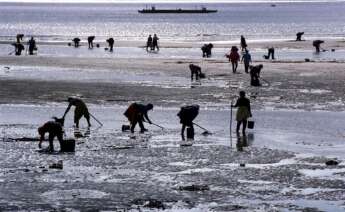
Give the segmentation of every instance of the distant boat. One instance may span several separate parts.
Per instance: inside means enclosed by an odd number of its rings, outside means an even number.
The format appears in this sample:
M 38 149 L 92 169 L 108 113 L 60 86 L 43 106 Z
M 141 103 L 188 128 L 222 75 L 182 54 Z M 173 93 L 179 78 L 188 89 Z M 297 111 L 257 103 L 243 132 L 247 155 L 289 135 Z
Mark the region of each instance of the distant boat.
M 146 9 L 138 10 L 139 13 L 214 13 L 218 11 L 216 10 L 210 10 L 205 7 L 203 7 L 200 9 L 180 9 L 182 8 L 174 9 L 157 9 L 153 6 L 152 5 L 151 9 Z

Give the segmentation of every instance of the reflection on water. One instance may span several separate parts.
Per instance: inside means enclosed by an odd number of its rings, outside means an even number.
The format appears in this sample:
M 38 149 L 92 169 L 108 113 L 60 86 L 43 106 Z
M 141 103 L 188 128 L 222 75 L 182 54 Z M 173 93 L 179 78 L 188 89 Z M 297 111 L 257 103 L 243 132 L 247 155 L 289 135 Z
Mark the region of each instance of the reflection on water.
M 76 139 L 79 138 L 86 138 L 90 137 L 91 134 L 90 129 L 88 126 L 85 131 L 82 129 L 75 127 L 74 128 L 74 136 Z
M 241 152 L 244 151 L 244 148 L 252 145 L 254 140 L 254 133 L 250 132 L 250 133 L 241 136 L 241 134 L 239 133 L 237 133 L 237 140 L 236 147 L 237 151 Z

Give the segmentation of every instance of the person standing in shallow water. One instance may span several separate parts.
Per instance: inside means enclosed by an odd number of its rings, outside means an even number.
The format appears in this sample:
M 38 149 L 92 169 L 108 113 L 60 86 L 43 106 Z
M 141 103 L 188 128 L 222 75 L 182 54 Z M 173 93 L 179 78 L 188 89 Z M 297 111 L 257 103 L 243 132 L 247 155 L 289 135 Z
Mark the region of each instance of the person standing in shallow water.
M 238 53 L 238 48 L 236 46 L 232 46 L 229 57 L 229 59 L 232 65 L 232 69 L 233 73 L 236 73 L 238 65 L 238 61 L 240 60 L 240 55 Z
M 241 35 L 241 49 L 242 51 L 246 49 L 247 47 L 246 41 L 243 35 Z
M 251 61 L 251 56 L 248 50 L 246 49 L 243 55 L 241 60 L 243 61 L 244 65 L 245 73 L 249 73 L 248 70 L 249 70 L 249 66 L 252 60 Z
M 155 50 L 157 47 L 157 51 L 159 51 L 158 41 L 159 39 L 155 33 L 152 40 L 152 47 L 153 49 L 151 50 Z
M 153 50 L 152 47 L 153 49 L 152 45 L 152 41 L 153 41 L 151 34 L 148 36 L 148 37 L 146 45 L 146 51 L 148 51 L 148 49 Z
M 240 96 L 237 100 L 235 105 L 231 105 L 231 107 L 238 107 L 238 109 L 236 115 L 237 126 L 236 129 L 236 133 L 239 133 L 241 124 L 242 124 L 242 132 L 244 136 L 245 134 L 247 123 L 247 119 L 252 116 L 251 110 L 250 101 L 247 97 L 246 99 L 245 92 L 240 90 L 239 95 Z
M 36 42 L 32 36 L 31 38 L 28 42 L 28 44 L 29 48 L 28 46 L 29 55 L 33 55 L 33 52 L 36 48 L 37 50 L 36 46 Z

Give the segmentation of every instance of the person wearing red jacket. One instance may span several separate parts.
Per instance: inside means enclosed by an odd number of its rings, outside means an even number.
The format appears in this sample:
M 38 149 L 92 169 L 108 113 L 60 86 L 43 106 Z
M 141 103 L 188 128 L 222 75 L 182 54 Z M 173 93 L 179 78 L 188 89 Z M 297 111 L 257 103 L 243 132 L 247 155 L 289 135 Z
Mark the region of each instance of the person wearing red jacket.
M 240 55 L 238 53 L 238 48 L 236 46 L 232 46 L 230 53 L 228 57 L 230 62 L 231 62 L 232 65 L 232 69 L 233 73 L 236 73 L 238 65 L 238 61 L 240 60 Z

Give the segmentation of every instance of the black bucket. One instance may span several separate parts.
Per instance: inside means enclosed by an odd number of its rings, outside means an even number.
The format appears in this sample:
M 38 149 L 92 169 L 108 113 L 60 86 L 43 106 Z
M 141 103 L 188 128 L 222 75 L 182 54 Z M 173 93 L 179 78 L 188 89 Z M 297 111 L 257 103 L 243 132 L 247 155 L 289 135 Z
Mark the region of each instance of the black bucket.
M 122 125 L 122 130 L 123 132 L 128 131 L 130 130 L 130 126 L 128 125 Z
M 75 140 L 73 139 L 65 139 L 67 140 L 63 140 L 61 144 L 61 151 L 64 152 L 74 152 L 75 150 Z
M 253 129 L 254 127 L 255 122 L 253 121 L 248 121 L 247 124 L 249 129 Z
M 194 140 L 194 129 L 189 127 L 187 129 L 187 139 Z

